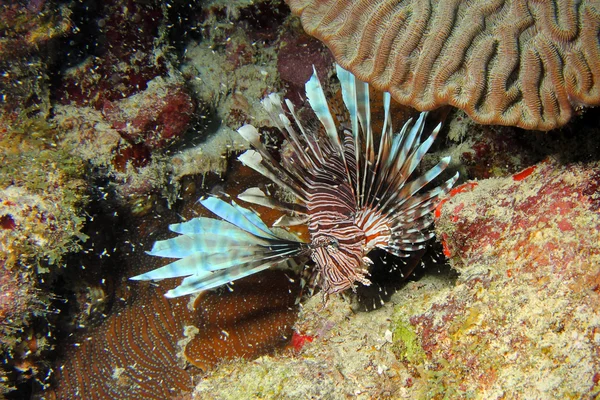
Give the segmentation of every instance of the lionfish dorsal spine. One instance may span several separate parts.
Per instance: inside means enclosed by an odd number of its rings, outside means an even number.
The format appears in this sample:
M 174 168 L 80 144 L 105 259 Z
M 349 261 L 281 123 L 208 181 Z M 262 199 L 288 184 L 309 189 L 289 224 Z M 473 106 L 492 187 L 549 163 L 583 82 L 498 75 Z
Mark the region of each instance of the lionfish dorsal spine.
M 335 122 L 329 108 L 324 91 L 316 73 L 316 70 L 313 66 L 313 74 L 305 86 L 306 93 L 308 101 L 313 111 L 321 123 L 325 130 L 326 135 L 329 140 L 329 142 L 333 147 L 333 151 L 340 157 L 345 169 L 347 178 L 350 183 L 352 179 L 348 162 L 346 159 L 344 148 L 340 139 Z
M 325 159 L 323 153 L 319 144 L 312 135 L 308 135 L 300 120 L 298 118 L 295 112 L 295 109 L 292 102 L 287 99 L 286 98 L 285 102 L 288 109 L 293 117 L 295 122 L 299 129 L 302 134 L 302 136 L 307 145 L 307 148 L 313 156 L 310 160 L 314 162 L 313 163 L 314 168 L 321 167 L 325 163 Z

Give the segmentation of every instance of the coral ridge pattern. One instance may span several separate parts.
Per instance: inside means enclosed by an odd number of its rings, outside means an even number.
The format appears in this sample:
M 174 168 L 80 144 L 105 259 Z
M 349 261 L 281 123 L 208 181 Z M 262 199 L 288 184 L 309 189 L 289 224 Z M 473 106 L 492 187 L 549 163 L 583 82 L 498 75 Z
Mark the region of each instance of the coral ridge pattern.
M 291 10 L 300 16 L 306 32 L 324 41 L 332 51 L 338 63 L 378 89 L 389 91 L 396 100 L 421 110 L 431 110 L 447 103 L 464 110 L 478 123 L 516 126 L 528 129 L 549 130 L 567 123 L 579 106 L 600 105 L 600 5 L 598 1 L 554 0 L 550 1 L 500 0 L 487 1 L 371 0 L 356 1 L 340 0 L 288 0 Z

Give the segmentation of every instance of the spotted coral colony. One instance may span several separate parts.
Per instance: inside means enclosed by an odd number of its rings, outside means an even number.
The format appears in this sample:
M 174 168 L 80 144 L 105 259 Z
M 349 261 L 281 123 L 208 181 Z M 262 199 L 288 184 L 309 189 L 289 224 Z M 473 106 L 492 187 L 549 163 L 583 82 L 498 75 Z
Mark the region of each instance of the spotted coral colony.
M 156 280 L 168 278 L 185 277 L 179 286 L 167 292 L 166 297 L 176 297 L 214 288 L 271 267 L 290 262 L 311 267 L 310 283 L 318 286 L 327 295 L 355 288 L 358 283 L 369 285 L 369 267 L 372 263 L 367 254 L 376 247 L 400 257 L 407 257 L 415 251 L 423 249 L 433 234 L 430 229 L 433 211 L 440 197 L 449 191 L 458 178 L 458 173 L 435 188 L 425 191 L 421 190 L 445 170 L 451 157 L 443 157 L 437 165 L 420 176 L 415 171 L 439 132 L 441 123 L 430 132 L 425 129 L 426 113 L 421 113 L 416 121 L 409 120 L 398 133 L 393 133 L 390 114 L 390 94 L 384 93 L 383 126 L 377 148 L 371 124 L 369 86 L 338 66 L 337 74 L 341 84 L 343 100 L 350 116 L 347 121 L 332 115 L 316 71 L 305 85 L 308 101 L 321 126 L 317 129 L 302 123 L 290 101 L 282 102 L 277 94 L 272 94 L 263 100 L 263 106 L 291 148 L 291 156 L 279 162 L 266 148 L 257 129 L 249 124 L 237 130 L 254 148 L 239 156 L 240 161 L 293 194 L 296 202 L 290 203 L 267 196 L 260 188 L 250 188 L 237 197 L 244 201 L 281 210 L 288 213 L 273 225 L 279 226 L 307 224 L 311 241 L 290 240 L 268 228 L 256 213 L 233 202 L 229 203 L 215 197 L 201 198 L 200 203 L 222 220 L 201 217 L 170 226 L 170 230 L 181 235 L 170 239 L 156 242 L 149 254 L 180 259 L 163 267 L 131 278 L 135 280 Z

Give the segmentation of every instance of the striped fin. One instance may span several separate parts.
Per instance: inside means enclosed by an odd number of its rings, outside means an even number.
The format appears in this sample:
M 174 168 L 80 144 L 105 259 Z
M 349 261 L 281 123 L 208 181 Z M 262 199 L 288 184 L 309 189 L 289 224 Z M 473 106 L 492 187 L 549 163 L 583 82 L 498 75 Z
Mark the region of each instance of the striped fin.
M 428 151 L 433 143 L 438 134 L 442 124 L 438 124 L 429 137 L 421 143 L 415 151 L 411 155 L 405 163 L 408 168 L 405 174 L 406 176 L 410 176 L 414 171 L 424 156 Z M 447 157 L 448 161 L 450 160 L 450 157 Z
M 238 211 L 244 215 L 244 217 L 254 225 L 263 231 L 269 234 L 273 237 L 275 237 L 274 233 L 268 228 L 266 224 L 262 221 L 258 215 L 251 211 L 245 208 L 240 206 L 232 200 L 232 206 Z
M 180 286 L 166 293 L 166 297 L 174 297 L 212 288 L 236 279 L 249 275 L 305 253 L 308 246 L 300 241 L 287 240 L 277 235 L 268 228 L 257 214 L 233 202 L 229 204 L 215 197 L 198 200 L 205 207 L 223 219 L 196 218 L 187 222 L 170 225 L 171 230 L 182 235 L 166 240 L 156 242 L 149 255 L 180 259 L 160 268 L 129 278 L 133 280 L 157 280 L 169 278 L 186 277 Z
M 264 158 L 270 166 L 277 165 L 277 163 L 263 144 L 260 140 L 260 135 L 257 129 L 252 125 L 246 124 L 239 128 L 238 132 L 247 142 L 251 144 L 254 149 L 261 155 L 261 162 Z M 285 183 L 289 186 L 288 182 Z
M 419 139 L 424 128 L 425 123 L 425 119 L 428 113 L 426 112 L 422 112 L 416 122 L 412 126 L 409 132 L 405 135 L 400 135 L 397 137 L 398 141 L 397 146 L 398 148 L 395 160 L 391 160 L 399 169 L 406 165 L 406 160 L 409 155 L 419 144 Z
M 240 206 L 229 204 L 222 200 L 216 197 L 211 196 L 199 201 L 203 206 L 224 220 L 240 228 L 245 231 L 257 236 L 267 238 L 276 238 L 272 232 L 260 221 L 265 230 L 260 226 L 258 226 L 247 218 L 247 213 L 252 213 L 252 212 Z
M 303 224 L 307 224 L 309 220 L 309 216 L 305 214 L 301 214 L 293 216 L 288 215 L 284 215 L 277 219 L 272 225 L 276 227 L 287 226 L 294 226 Z
M 233 226 L 236 230 L 228 230 L 220 234 L 204 234 L 184 235 L 169 239 L 155 242 L 151 250 L 147 252 L 148 255 L 172 258 L 183 258 L 198 252 L 217 252 L 240 246 L 246 246 L 264 244 L 269 243 L 263 239 L 256 237 Z
M 366 206 L 372 208 L 374 201 L 378 201 L 375 196 L 384 180 L 387 169 L 382 160 L 386 160 L 389 155 L 390 146 L 392 142 L 392 131 L 393 131 L 390 114 L 391 96 L 388 92 L 383 92 L 384 117 L 384 121 L 380 138 L 378 152 L 373 170 L 374 172 L 372 175 L 366 197 Z M 378 177 L 379 177 L 379 181 L 377 182 Z
M 401 204 L 401 207 L 406 210 L 417 208 L 431 207 L 431 210 L 433 210 L 437 204 L 437 198 L 448 193 L 451 188 L 454 184 L 458 178 L 458 172 L 453 177 L 449 179 L 443 184 L 430 191 L 417 195 L 412 196 L 406 201 Z M 399 207 L 394 207 L 390 212 L 394 212 Z
M 271 155 L 260 141 L 260 135 L 254 126 L 246 124 L 238 129 L 238 133 L 252 145 L 255 150 L 249 150 L 238 157 L 241 162 L 246 165 L 277 183 L 283 187 L 287 188 L 291 191 L 298 197 L 302 199 L 306 197 L 303 187 L 307 183 L 302 181 L 303 174 L 292 174 L 288 171 L 280 167 L 279 163 Z
M 286 180 L 282 179 L 282 177 L 274 171 L 276 167 L 270 166 L 263 162 L 263 158 L 260 153 L 254 150 L 248 150 L 239 156 L 238 155 L 238 160 L 247 166 L 276 183 L 280 186 L 289 190 L 299 199 L 305 203 L 307 202 L 307 197 L 303 190 L 295 184 L 291 184 Z
M 208 275 L 200 274 L 196 275 L 192 275 L 184 279 L 179 286 L 165 293 L 165 296 L 170 298 L 177 297 L 198 292 L 215 288 L 261 271 L 276 265 L 286 260 L 294 255 L 292 251 L 274 256 L 257 258 L 253 261 L 243 262 L 226 269 L 222 269 Z
M 305 214 L 306 208 L 299 204 L 293 204 L 280 201 L 272 197 L 267 196 L 259 187 L 253 187 L 246 190 L 237 196 L 237 198 L 246 202 L 284 211 Z
M 358 111 L 357 96 L 356 83 L 356 79 L 354 75 L 348 71 L 342 68 L 336 63 L 336 73 L 342 89 L 342 97 L 345 105 L 349 113 L 350 117 L 352 131 L 355 137 L 358 137 L 359 132 Z M 355 140 L 356 149 L 361 147 L 357 145 L 356 139 Z
M 172 232 L 184 235 L 205 234 L 214 234 L 231 235 L 236 232 L 240 232 L 244 235 L 248 234 L 235 226 L 225 221 L 203 217 L 197 217 L 188 221 L 169 225 L 169 228 Z
M 367 83 L 359 82 L 357 85 L 357 100 L 359 121 L 361 124 L 362 131 L 365 138 L 365 150 L 363 156 L 363 168 L 362 179 L 360 194 L 360 198 L 358 200 L 360 206 L 364 205 L 364 199 L 367 189 L 366 190 L 367 179 L 372 173 L 372 167 L 374 160 L 373 139 L 373 135 L 371 127 L 370 101 L 369 94 L 369 87 Z M 362 149 L 359 150 L 362 154 Z
M 419 139 L 424 128 L 424 123 L 427 112 L 422 112 L 419 117 L 409 131 L 408 129 L 409 125 L 412 121 L 411 119 L 404 125 L 402 131 L 394 139 L 387 163 L 389 167 L 387 174 L 389 179 L 385 184 L 380 186 L 384 192 L 377 195 L 381 200 L 379 209 L 387 209 L 397 197 L 398 192 L 407 180 L 414 169 L 425 153 L 420 153 L 418 149 L 425 149 L 426 145 L 422 147 Z
M 311 158 L 305 155 L 299 136 L 294 130 L 288 117 L 285 115 L 279 95 L 275 93 L 272 93 L 262 100 L 263 106 L 269 115 L 272 121 L 292 146 L 300 161 L 304 168 L 309 168 L 313 166 Z
M 156 280 L 161 279 L 195 275 L 203 275 L 208 276 L 210 272 L 229 268 L 236 265 L 257 260 L 256 255 L 265 253 L 271 250 L 265 249 L 267 248 L 248 245 L 244 247 L 234 247 L 222 250 L 217 250 L 213 253 L 208 249 L 202 252 L 196 252 L 162 267 L 148 272 L 139 276 L 138 280 Z M 290 245 L 279 245 L 276 250 L 287 249 Z
M 317 76 L 316 70 L 313 65 L 313 74 L 309 80 L 305 85 L 306 94 L 310 105 L 313 110 L 325 129 L 326 133 L 334 147 L 336 152 L 338 152 L 345 163 L 344 156 L 344 152 L 337 130 L 335 123 L 332 116 L 323 90 L 320 82 Z
M 434 179 L 445 170 L 450 161 L 450 157 L 449 156 L 442 158 L 439 163 L 424 174 L 406 184 L 398 191 L 392 194 L 385 205 L 381 208 L 387 210 L 386 204 L 389 203 L 392 211 L 402 206 L 404 202 L 408 200 L 422 188 Z
M 356 180 L 354 183 L 354 191 L 358 205 L 361 206 L 360 173 L 361 158 L 360 156 L 362 149 L 360 137 L 359 124 L 358 119 L 359 109 L 357 97 L 357 90 L 356 79 L 354 75 L 348 71 L 345 70 L 336 64 L 336 72 L 342 88 L 342 97 L 345 105 L 349 112 L 352 130 L 352 135 L 354 151 L 354 159 L 355 165 L 354 171 L 356 175 Z
M 306 133 L 308 132 L 304 129 L 303 125 L 296 115 L 294 106 L 293 106 L 292 102 L 287 99 L 285 101 L 286 105 L 296 124 L 300 130 L 306 143 L 311 151 L 313 160 L 320 166 L 324 164 L 325 160 L 322 152 L 318 142 L 314 136 Z
M 233 281 L 256 273 L 271 267 L 271 264 L 262 264 L 260 268 L 240 269 L 237 274 L 232 274 L 227 271 L 221 271 L 207 275 L 202 274 L 189 276 L 183 279 L 181 284 L 175 288 L 170 290 L 165 293 L 165 297 L 170 298 L 175 298 L 207 290 L 224 285 Z M 240 266 L 244 267 L 245 265 Z
M 366 189 L 367 177 L 372 173 L 370 168 L 374 160 L 373 141 L 371 121 L 369 85 L 359 80 L 351 73 L 342 69 L 338 64 L 337 71 L 342 87 L 342 93 L 347 92 L 343 97 L 347 108 L 350 112 L 354 141 L 357 183 L 357 202 L 359 207 L 363 206 Z M 365 146 L 365 150 L 363 153 L 361 138 L 364 142 Z

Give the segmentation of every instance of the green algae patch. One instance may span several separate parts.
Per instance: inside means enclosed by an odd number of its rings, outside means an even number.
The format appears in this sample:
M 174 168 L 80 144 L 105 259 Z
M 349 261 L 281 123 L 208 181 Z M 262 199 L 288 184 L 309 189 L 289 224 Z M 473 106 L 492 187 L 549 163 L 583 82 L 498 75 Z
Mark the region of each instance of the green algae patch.
M 392 342 L 393 340 L 392 350 L 398 359 L 404 359 L 412 363 L 419 363 L 419 361 L 424 360 L 426 356 L 424 351 L 420 344 L 419 337 L 410 323 L 405 318 L 402 314 L 397 320 L 393 326 L 392 335 Z M 395 314 L 398 316 L 399 312 Z
M 58 264 L 65 253 L 79 250 L 81 241 L 86 237 L 81 231 L 84 221 L 82 208 L 87 202 L 87 184 L 83 178 L 87 168 L 82 160 L 72 155 L 69 148 L 64 147 L 60 137 L 60 133 L 53 124 L 42 117 L 29 117 L 24 112 L 14 121 L 0 121 L 0 145 L 4 150 L 0 155 L 0 218 L 3 222 L 0 235 L 5 263 L 10 266 L 17 263 L 26 267 L 33 266 L 40 272 L 47 272 L 49 266 Z

